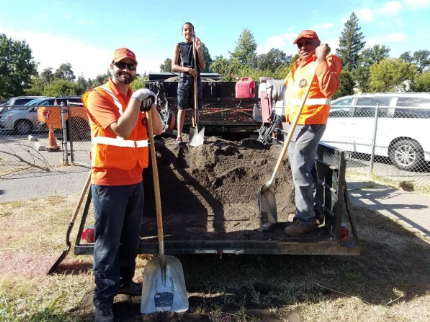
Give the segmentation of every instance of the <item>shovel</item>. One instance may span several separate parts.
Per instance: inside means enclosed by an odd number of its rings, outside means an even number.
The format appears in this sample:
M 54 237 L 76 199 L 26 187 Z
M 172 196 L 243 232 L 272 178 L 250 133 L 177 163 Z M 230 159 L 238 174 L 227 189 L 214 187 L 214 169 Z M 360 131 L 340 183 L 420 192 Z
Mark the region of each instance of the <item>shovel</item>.
M 288 135 L 285 141 L 280 155 L 275 167 L 274 171 L 270 180 L 260 187 L 258 194 L 258 201 L 260 224 L 260 231 L 267 230 L 269 229 L 271 225 L 277 222 L 277 213 L 275 193 L 273 182 L 287 151 L 288 147 L 302 111 L 309 93 L 312 81 L 310 81 L 305 93 L 302 98 L 301 104 L 298 110 L 293 122 L 290 127 Z M 312 80 L 315 76 L 315 72 L 314 70 L 311 80 Z
M 83 199 L 87 191 L 90 184 L 91 176 L 91 170 L 87 178 L 83 189 L 81 193 L 80 198 L 76 206 L 70 222 L 67 229 L 66 236 L 66 246 L 63 252 L 57 260 L 52 266 L 49 270 L 47 274 L 52 274 L 57 267 L 62 262 L 69 252 L 71 247 L 70 239 L 69 239 L 71 231 L 74 225 L 74 223 L 83 201 Z
M 153 134 L 152 122 L 149 111 L 146 115 L 148 121 L 150 144 L 150 149 L 153 175 L 155 199 L 156 203 L 156 212 L 159 246 L 159 257 L 151 259 L 145 267 L 143 274 L 142 294 L 141 301 L 141 313 L 147 314 L 158 312 L 184 312 L 188 310 L 189 306 L 182 265 L 176 257 L 164 255 L 164 242 L 161 203 L 158 173 Z
M 199 132 L 198 121 L 198 115 L 197 110 L 198 112 L 197 85 L 197 77 L 194 77 L 194 110 L 195 128 L 192 127 L 190 128 L 189 143 L 190 146 L 198 146 L 203 144 L 204 142 L 204 134 L 205 128 L 201 127 Z M 196 59 L 195 42 L 195 38 L 193 38 L 193 55 L 194 65 L 197 69 Z

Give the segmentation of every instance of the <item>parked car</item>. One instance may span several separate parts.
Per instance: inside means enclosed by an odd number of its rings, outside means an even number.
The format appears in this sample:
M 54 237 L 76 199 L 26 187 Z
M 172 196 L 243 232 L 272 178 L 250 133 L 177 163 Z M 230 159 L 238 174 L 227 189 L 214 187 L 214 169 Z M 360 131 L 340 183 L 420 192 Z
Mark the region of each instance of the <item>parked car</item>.
M 0 129 L 5 130 L 14 131 L 18 134 L 29 134 L 35 130 L 39 129 L 37 114 L 37 109 L 36 105 L 41 102 L 50 98 L 46 97 L 41 98 L 33 99 L 29 101 L 23 105 L 16 105 L 12 108 L 5 110 L 0 115 Z
M 9 99 L 9 100 L 4 103 L 0 104 L 0 114 L 6 110 L 13 107 L 18 106 L 22 106 L 35 99 L 38 99 L 46 97 L 44 96 L 17 96 L 19 97 L 14 97 Z
M 430 122 L 430 93 L 376 93 L 374 94 L 364 94 L 341 97 L 332 102 L 326 130 L 322 138 L 322 142 L 342 149 L 347 151 L 370 154 L 372 150 L 372 141 L 374 136 L 376 109 L 378 113 L 374 154 L 385 157 L 389 157 L 393 165 L 402 170 L 415 170 L 420 168 L 424 161 L 430 161 L 430 141 L 427 133 Z

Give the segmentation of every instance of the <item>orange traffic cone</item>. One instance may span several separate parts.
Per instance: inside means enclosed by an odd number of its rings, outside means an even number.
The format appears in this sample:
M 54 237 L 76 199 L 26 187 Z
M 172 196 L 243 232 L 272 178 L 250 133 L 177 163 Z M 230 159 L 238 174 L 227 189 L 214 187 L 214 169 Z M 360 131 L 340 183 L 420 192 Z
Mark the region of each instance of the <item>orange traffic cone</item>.
M 60 149 L 60 148 L 57 144 L 56 138 L 53 131 L 52 126 L 49 126 L 49 131 L 48 142 L 47 151 L 52 152 L 61 150 Z

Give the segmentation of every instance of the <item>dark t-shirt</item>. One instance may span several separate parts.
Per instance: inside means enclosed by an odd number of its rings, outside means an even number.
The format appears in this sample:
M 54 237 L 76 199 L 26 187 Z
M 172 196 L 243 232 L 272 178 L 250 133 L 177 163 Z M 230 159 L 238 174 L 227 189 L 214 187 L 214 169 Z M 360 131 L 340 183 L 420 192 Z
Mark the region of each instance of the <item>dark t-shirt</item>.
M 178 43 L 180 51 L 179 59 L 178 64 L 183 67 L 189 67 L 197 70 L 200 75 L 200 69 L 199 65 L 195 66 L 194 67 L 193 50 L 193 43 L 191 42 L 189 43 L 183 42 L 179 43 Z M 197 56 L 196 59 L 197 61 Z

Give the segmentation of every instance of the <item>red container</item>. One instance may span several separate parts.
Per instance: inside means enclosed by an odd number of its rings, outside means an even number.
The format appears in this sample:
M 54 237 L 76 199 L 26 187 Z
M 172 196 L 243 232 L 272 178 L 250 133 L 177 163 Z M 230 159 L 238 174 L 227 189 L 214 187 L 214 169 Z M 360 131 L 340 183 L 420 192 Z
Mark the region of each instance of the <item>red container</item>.
M 244 77 L 237 81 L 235 88 L 235 97 L 238 98 L 254 98 L 255 96 L 255 83 L 253 79 L 251 78 Z

